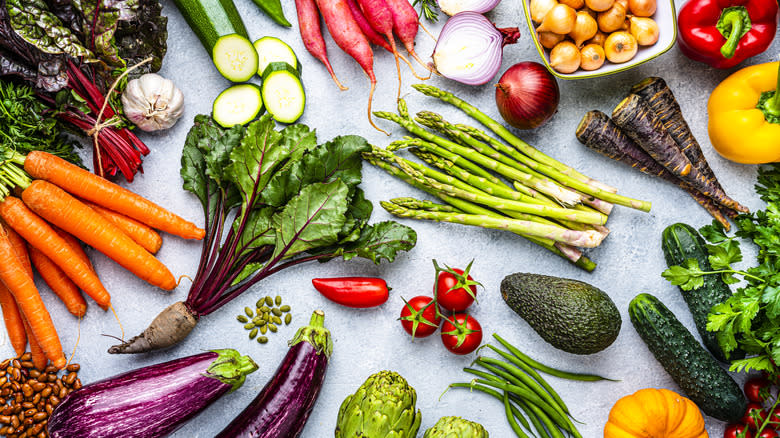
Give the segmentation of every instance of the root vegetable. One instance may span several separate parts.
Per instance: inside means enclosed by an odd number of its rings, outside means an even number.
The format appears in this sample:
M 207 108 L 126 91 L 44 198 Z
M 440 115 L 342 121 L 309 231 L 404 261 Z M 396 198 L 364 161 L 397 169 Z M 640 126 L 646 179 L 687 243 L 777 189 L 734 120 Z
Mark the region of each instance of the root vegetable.
M 586 11 L 578 11 L 574 27 L 569 35 L 574 41 L 574 42 L 577 47 L 581 47 L 585 41 L 594 37 L 599 29 L 599 27 L 595 19 Z
M 566 74 L 575 72 L 579 68 L 581 61 L 581 55 L 579 49 L 571 42 L 567 41 L 563 41 L 553 48 L 550 53 L 550 64 L 555 70 Z
M 551 49 L 565 38 L 565 35 L 557 34 L 553 32 L 539 32 L 538 37 L 540 44 L 547 49 Z
M 393 21 L 393 31 L 400 40 L 411 56 L 427 69 L 431 68 L 424 62 L 423 62 L 414 50 L 415 40 L 418 30 L 419 25 L 417 12 L 408 0 L 384 0 L 392 13 Z
M 347 87 L 343 86 L 336 76 L 327 56 L 327 49 L 322 34 L 320 24 L 320 17 L 314 0 L 295 0 L 296 8 L 298 17 L 300 33 L 305 47 L 314 57 L 322 62 L 338 87 L 342 90 L 347 90 Z
M 599 12 L 605 11 L 610 9 L 614 4 L 616 0 L 584 0 L 587 7 L 594 11 Z
M 597 20 L 599 29 L 607 34 L 618 30 L 622 28 L 626 21 L 626 9 L 621 3 L 615 3 L 609 10 L 599 13 Z
M 107 351 L 112 354 L 125 354 L 143 352 L 170 347 L 187 337 L 197 324 L 198 320 L 184 302 L 179 301 L 171 305 L 156 316 L 152 322 L 142 333 L 119 345 L 113 346 Z
M 530 14 L 533 21 L 537 23 L 541 23 L 544 18 L 551 9 L 559 3 L 555 0 L 531 0 L 529 6 Z
M 568 34 L 574 27 L 577 16 L 576 11 L 570 7 L 564 4 L 557 4 L 545 15 L 540 26 L 536 28 L 536 32 L 547 31 L 551 31 L 560 34 Z
M 628 0 L 628 8 L 633 15 L 640 17 L 648 17 L 652 16 L 655 12 L 657 8 L 657 0 Z
M 601 67 L 605 61 L 605 54 L 604 50 L 600 45 L 594 44 L 589 44 L 581 49 L 581 63 L 580 67 L 584 70 L 590 71 L 595 70 Z
M 659 38 L 659 27 L 655 20 L 651 18 L 639 17 L 632 16 L 630 19 L 630 33 L 637 39 L 637 43 L 640 45 L 646 46 L 655 44 Z
M 496 101 L 500 114 L 511 125 L 520 129 L 533 129 L 543 124 L 556 112 L 560 96 L 558 85 L 554 77 L 543 65 L 533 62 L 521 62 L 509 68 L 504 74 L 496 85 Z
M 585 4 L 585 0 L 561 0 L 560 3 L 565 4 L 571 7 L 576 10 L 579 10 L 583 8 Z
M 595 44 L 600 46 L 603 47 L 607 37 L 607 34 L 599 30 L 596 33 L 590 40 L 586 41 L 586 44 Z
M 624 31 L 619 31 L 611 34 L 607 37 L 604 44 L 605 54 L 608 60 L 614 63 L 622 63 L 631 60 L 636 54 L 638 49 L 637 45 L 637 41 L 635 37 L 629 33 Z

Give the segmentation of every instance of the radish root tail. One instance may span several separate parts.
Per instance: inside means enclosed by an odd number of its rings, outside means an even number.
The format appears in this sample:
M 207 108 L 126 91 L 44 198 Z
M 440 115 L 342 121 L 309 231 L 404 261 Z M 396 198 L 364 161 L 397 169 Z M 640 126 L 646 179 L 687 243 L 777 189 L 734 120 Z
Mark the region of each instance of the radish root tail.
M 370 82 L 371 86 L 370 89 L 367 112 L 368 116 L 368 120 L 372 127 L 378 131 L 382 132 L 388 136 L 391 134 L 380 128 L 373 122 L 372 117 L 372 105 L 373 95 L 375 91 L 376 87 L 376 79 L 371 77 Z
M 399 55 L 392 33 L 388 33 L 386 36 L 390 43 L 393 54 L 394 54 L 397 71 L 398 80 L 398 84 L 397 99 L 400 99 L 400 94 L 402 86 L 402 80 L 400 68 Z M 369 117 L 370 115 L 370 109 L 369 111 Z
M 432 38 L 432 39 L 435 43 L 437 40 L 437 39 L 423 24 L 421 19 L 418 19 L 418 24 L 421 29 Z
M 327 65 L 326 63 L 326 68 L 333 80 L 341 91 L 345 91 L 349 88 L 341 84 L 336 75 L 331 65 L 328 63 Z
M 77 330 L 77 339 L 72 352 L 69 358 L 68 358 L 66 366 L 71 364 L 73 359 L 75 356 L 77 348 L 80 342 L 80 335 L 81 323 L 83 318 L 81 315 L 78 319 Z M 120 326 L 121 328 L 121 323 Z
M 398 55 L 401 60 L 404 61 L 409 68 L 414 77 L 422 81 L 430 79 L 432 75 L 432 71 L 431 73 L 429 69 L 429 75 L 426 77 L 422 77 L 416 73 L 416 72 L 412 64 L 409 60 L 409 59 L 399 52 Z

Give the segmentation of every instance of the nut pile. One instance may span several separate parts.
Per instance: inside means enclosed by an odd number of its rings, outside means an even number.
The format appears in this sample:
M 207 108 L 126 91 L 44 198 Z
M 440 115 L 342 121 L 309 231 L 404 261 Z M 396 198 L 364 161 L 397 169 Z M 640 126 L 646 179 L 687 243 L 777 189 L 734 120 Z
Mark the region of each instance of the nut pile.
M 262 297 L 256 302 L 255 310 L 249 307 L 244 307 L 245 315 L 238 315 L 237 320 L 244 325 L 244 329 L 249 330 L 249 339 L 256 339 L 259 343 L 264 344 L 268 342 L 267 333 L 276 333 L 281 324 L 290 325 L 293 316 L 289 313 L 291 309 L 289 305 L 282 305 L 282 297 L 277 295 L 275 299 L 269 296 Z
M 81 388 L 82 384 L 77 375 L 80 368 L 79 364 L 70 364 L 62 377 L 58 376 L 58 369 L 49 365 L 43 372 L 35 369 L 29 352 L 18 358 L 12 359 L 7 359 L 0 364 L 0 405 L 3 409 L 0 413 L 0 436 L 5 436 L 9 438 L 43 438 L 49 436 L 46 427 L 49 417 L 54 409 L 69 392 Z

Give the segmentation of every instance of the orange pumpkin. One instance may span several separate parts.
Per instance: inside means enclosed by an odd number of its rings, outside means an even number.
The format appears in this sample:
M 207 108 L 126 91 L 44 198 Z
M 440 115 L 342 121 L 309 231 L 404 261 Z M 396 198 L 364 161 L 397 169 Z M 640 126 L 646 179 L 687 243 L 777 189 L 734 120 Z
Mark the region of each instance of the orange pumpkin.
M 610 412 L 609 417 L 604 429 L 604 438 L 708 438 L 703 418 L 699 409 L 692 401 L 670 390 L 649 388 L 640 390 L 617 401 Z

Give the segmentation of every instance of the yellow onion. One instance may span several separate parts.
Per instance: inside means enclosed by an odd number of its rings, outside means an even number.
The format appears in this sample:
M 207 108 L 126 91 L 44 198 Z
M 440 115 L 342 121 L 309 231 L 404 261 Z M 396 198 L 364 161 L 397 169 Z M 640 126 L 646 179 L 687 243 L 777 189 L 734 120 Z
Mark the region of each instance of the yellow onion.
M 652 16 L 655 12 L 657 7 L 657 0 L 628 0 L 628 8 L 633 15 L 640 17 L 648 17 Z
M 659 38 L 659 25 L 651 18 L 631 16 L 630 21 L 630 33 L 636 38 L 639 45 L 647 46 L 655 44 Z
M 595 44 L 599 45 L 603 47 L 605 41 L 607 36 L 607 34 L 599 30 L 596 33 L 591 39 L 586 42 L 586 44 Z
M 551 49 L 565 38 L 565 35 L 557 34 L 553 32 L 538 32 L 538 39 L 541 45 L 547 49 Z
M 619 30 L 625 24 L 626 18 L 626 8 L 620 3 L 615 3 L 609 10 L 599 13 L 597 20 L 599 29 L 604 32 L 607 33 L 613 32 Z
M 607 38 L 604 45 L 605 54 L 608 60 L 614 63 L 621 63 L 629 61 L 637 54 L 638 46 L 636 38 L 628 32 L 622 31 L 611 33 Z
M 530 0 L 529 9 L 532 20 L 537 23 L 541 23 L 544 18 L 547 14 L 554 6 L 559 3 L 555 0 Z
M 601 67 L 605 61 L 605 53 L 603 47 L 597 44 L 588 44 L 581 49 L 581 68 L 588 71 L 595 70 Z
M 593 37 L 598 30 L 598 25 L 595 19 L 586 11 L 578 11 L 574 27 L 569 35 L 574 41 L 575 45 L 578 47 L 582 46 L 583 42 Z
M 550 64 L 556 71 L 567 74 L 575 72 L 580 66 L 581 57 L 579 49 L 571 41 L 562 41 L 553 48 L 550 53 Z
M 537 32 L 546 31 L 551 31 L 560 34 L 568 34 L 573 28 L 576 21 L 576 11 L 567 5 L 561 4 L 557 4 L 545 15 L 540 26 L 536 30 Z
M 605 11 L 611 8 L 615 2 L 615 0 L 585 0 L 587 7 L 593 10 L 598 12 Z
M 585 4 L 584 0 L 560 0 L 560 3 L 565 4 L 568 6 L 572 7 L 573 9 L 578 10 L 583 8 Z

